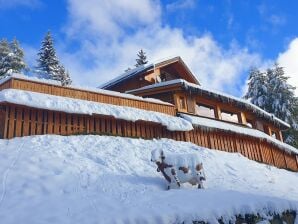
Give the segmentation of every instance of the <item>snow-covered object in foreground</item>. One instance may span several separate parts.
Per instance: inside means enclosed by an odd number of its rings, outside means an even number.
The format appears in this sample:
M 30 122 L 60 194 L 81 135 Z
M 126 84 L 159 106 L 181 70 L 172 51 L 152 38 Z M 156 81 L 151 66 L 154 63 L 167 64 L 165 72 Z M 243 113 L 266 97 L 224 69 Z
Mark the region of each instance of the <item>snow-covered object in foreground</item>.
M 230 124 L 225 122 L 219 121 L 213 119 L 205 118 L 197 116 L 193 116 L 185 114 L 180 114 L 181 117 L 187 120 L 193 124 L 195 126 L 199 126 L 204 128 L 214 129 L 218 129 L 246 135 L 258 138 L 259 139 L 267 141 L 271 143 L 288 152 L 293 152 L 297 154 L 298 154 L 298 150 L 294 147 L 293 147 L 274 138 L 261 131 L 254 129 L 246 127 L 241 126 L 236 124 Z
M 198 188 L 203 188 L 203 183 L 206 179 L 202 163 L 199 159 L 198 154 L 193 153 L 183 154 L 169 154 L 168 152 L 166 155 L 162 149 L 156 149 L 151 152 L 151 161 L 156 163 L 157 167 L 157 171 L 162 173 L 168 184 L 168 189 L 175 188 L 180 188 L 181 183 L 189 183 L 193 185 L 198 185 Z
M 157 223 L 161 224 L 176 223 L 190 223 L 194 220 L 216 223 L 222 216 L 224 224 L 239 214 L 260 214 L 263 218 L 269 213 L 278 213 L 288 210 L 298 211 L 298 174 L 252 161 L 238 154 L 206 149 L 187 142 L 179 142 L 167 139 L 155 140 L 148 140 L 101 136 L 63 136 L 46 135 L 18 138 L 10 140 L 0 140 L 0 211 L 1 223 L 9 224 L 22 223 L 38 224 L 69 223 Z M 164 149 L 164 153 L 197 153 L 204 166 L 208 182 L 205 190 L 197 190 L 185 183 L 179 190 L 165 190 L 164 181 L 156 170 L 156 165 L 150 161 L 151 151 L 157 148 Z
M 188 131 L 193 129 L 191 123 L 181 118 L 157 112 L 139 109 L 137 108 L 101 103 L 58 96 L 27 91 L 14 89 L 5 89 L 0 92 L 0 102 L 7 102 L 25 106 L 56 111 L 60 111 L 68 113 L 83 114 L 87 114 L 89 115 L 96 114 L 112 116 L 116 118 L 121 119 L 132 121 L 140 120 L 154 122 L 159 123 L 167 127 L 168 130 L 175 131 Z

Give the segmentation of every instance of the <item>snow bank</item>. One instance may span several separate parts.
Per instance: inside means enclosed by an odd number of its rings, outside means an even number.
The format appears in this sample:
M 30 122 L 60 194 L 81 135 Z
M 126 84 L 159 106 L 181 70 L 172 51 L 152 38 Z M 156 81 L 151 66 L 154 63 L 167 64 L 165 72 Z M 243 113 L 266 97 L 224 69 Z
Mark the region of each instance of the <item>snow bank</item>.
M 173 105 L 169 103 L 162 101 L 158 99 L 150 98 L 144 98 L 130 94 L 127 94 L 114 91 L 100 89 L 96 88 L 80 86 L 74 85 L 69 86 L 64 88 L 69 88 L 79 90 L 87 91 L 107 95 L 120 97 L 130 99 L 142 101 L 154 103 L 168 105 Z M 0 85 L 5 82 L 13 78 L 30 81 L 58 86 L 62 87 L 61 86 L 61 83 L 55 80 L 43 79 L 36 77 L 32 77 L 26 76 L 22 74 L 13 74 L 9 76 L 0 80 Z
M 234 215 L 250 213 L 265 215 L 269 212 L 280 212 L 290 209 L 297 211 L 298 205 L 298 177 L 295 173 L 251 161 L 241 155 L 206 149 L 187 143 L 164 139 L 160 140 L 147 140 L 99 136 L 74 136 L 70 137 L 54 136 L 33 136 L 35 137 L 16 138 L 12 140 L 0 140 L 0 176 L 1 180 L 0 193 L 0 212 L 1 222 L 8 224 L 15 223 L 155 223 L 188 223 L 194 220 L 203 220 L 214 224 L 221 216 L 226 220 L 231 219 Z M 150 162 L 151 150 L 161 148 L 167 153 L 197 153 L 203 162 L 207 178 L 207 190 L 199 190 L 188 185 L 183 185 L 183 189 L 166 191 L 164 179 L 156 170 L 155 164 Z
M 186 119 L 194 125 L 213 129 L 218 129 L 227 131 L 231 131 L 237 133 L 246 135 L 262 139 L 274 144 L 283 149 L 289 152 L 293 152 L 298 155 L 298 150 L 295 148 L 272 137 L 263 132 L 256 129 L 248 128 L 237 125 L 229 124 L 229 123 L 201 117 L 188 115 L 186 114 L 179 114 L 182 118 Z
M 62 111 L 67 113 L 84 114 L 90 114 L 88 115 L 96 114 L 107 115 L 115 117 L 115 118 L 133 121 L 141 120 L 159 123 L 167 127 L 168 130 L 175 131 L 188 131 L 193 129 L 192 125 L 184 119 L 178 117 L 172 116 L 157 112 L 139 109 L 130 107 L 101 103 L 58 96 L 27 91 L 12 89 L 5 89 L 0 92 L 0 102 L 7 102 L 27 106 L 36 108 L 52 110 L 57 111 Z

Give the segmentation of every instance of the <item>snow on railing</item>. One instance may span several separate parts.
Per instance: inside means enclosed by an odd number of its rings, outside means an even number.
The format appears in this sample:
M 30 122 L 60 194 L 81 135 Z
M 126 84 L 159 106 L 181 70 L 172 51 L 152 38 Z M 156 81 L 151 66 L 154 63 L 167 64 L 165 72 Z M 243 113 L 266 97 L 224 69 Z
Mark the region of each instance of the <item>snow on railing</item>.
M 13 89 L 5 89 L 0 92 L 0 102 L 6 102 L 31 107 L 56 111 L 60 111 L 68 113 L 82 114 L 86 114 L 90 115 L 95 114 L 112 116 L 116 118 L 121 119 L 132 121 L 142 120 L 152 122 L 159 123 L 167 127 L 168 130 L 173 131 L 188 131 L 193 129 L 191 123 L 182 118 L 177 117 L 158 112 L 150 111 L 145 110 L 131 107 L 114 105 L 83 100 L 40 93 L 21 90 Z
M 173 105 L 167 102 L 162 101 L 158 99 L 150 98 L 145 98 L 133 95 L 132 94 L 122 93 L 115 91 L 106 90 L 100 89 L 93 87 L 86 87 L 82 86 L 73 85 L 65 87 L 66 88 L 71 88 L 71 89 L 87 91 L 106 95 L 119 97 L 129 99 L 147 102 L 158 104 L 168 105 L 173 106 Z M 37 78 L 38 77 L 32 77 L 26 76 L 22 74 L 13 74 L 9 76 L 0 80 L 0 85 L 13 78 L 23 80 L 35 82 L 48 84 L 61 87 L 61 83 L 57 81 L 53 80 Z
M 233 124 L 212 119 L 200 117 L 198 116 L 193 116 L 185 114 L 180 114 L 178 115 L 190 122 L 195 126 L 198 126 L 212 129 L 216 129 L 233 132 L 249 136 L 254 137 L 265 140 L 289 152 L 293 152 L 297 154 L 298 154 L 298 150 L 295 148 L 272 137 L 261 131 L 254 129 L 246 127 L 243 127 L 239 125 Z

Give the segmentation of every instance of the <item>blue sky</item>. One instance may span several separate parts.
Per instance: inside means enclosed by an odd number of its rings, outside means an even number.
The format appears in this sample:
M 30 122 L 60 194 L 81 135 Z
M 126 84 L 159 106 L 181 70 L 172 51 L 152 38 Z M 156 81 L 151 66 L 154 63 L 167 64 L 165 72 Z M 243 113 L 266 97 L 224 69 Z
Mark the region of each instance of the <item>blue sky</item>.
M 241 0 L 179 0 L 175 1 L 139 0 L 47 0 L 0 0 L 0 38 L 6 38 L 10 40 L 15 37 L 19 40 L 26 53 L 26 60 L 30 65 L 34 65 L 36 58 L 36 53 L 45 34 L 49 29 L 53 33 L 58 55 L 63 64 L 69 69 L 75 84 L 96 86 L 118 75 L 129 66 L 133 68 L 136 52 L 142 48 L 147 52 L 149 61 L 180 55 L 196 75 L 203 85 L 239 96 L 244 92 L 248 69 L 252 66 L 266 68 L 276 61 L 282 64 L 290 77 L 291 84 L 298 86 L 298 78 L 295 74 L 298 70 L 298 31 L 297 20 L 298 1 L 292 0 L 285 1 L 253 0 L 249 1 Z

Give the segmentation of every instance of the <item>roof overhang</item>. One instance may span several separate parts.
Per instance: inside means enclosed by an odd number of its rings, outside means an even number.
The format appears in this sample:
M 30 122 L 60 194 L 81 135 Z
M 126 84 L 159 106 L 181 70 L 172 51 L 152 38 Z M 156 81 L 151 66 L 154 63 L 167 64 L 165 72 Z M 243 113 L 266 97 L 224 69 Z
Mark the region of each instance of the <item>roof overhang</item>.
M 159 83 L 147 86 L 141 88 L 128 91 L 126 92 L 132 94 L 142 96 L 150 95 L 164 92 L 175 91 L 181 90 L 189 92 L 196 95 L 205 97 L 211 99 L 215 99 L 222 102 L 234 104 L 236 107 L 244 109 L 250 111 L 260 117 L 271 122 L 272 122 L 278 126 L 283 130 L 287 130 L 290 126 L 289 124 L 274 116 L 274 115 L 243 99 L 239 98 L 223 93 L 217 92 L 201 86 L 193 84 L 181 79 L 176 79 L 178 80 L 173 80 Z

